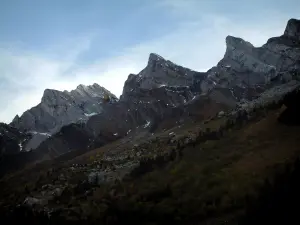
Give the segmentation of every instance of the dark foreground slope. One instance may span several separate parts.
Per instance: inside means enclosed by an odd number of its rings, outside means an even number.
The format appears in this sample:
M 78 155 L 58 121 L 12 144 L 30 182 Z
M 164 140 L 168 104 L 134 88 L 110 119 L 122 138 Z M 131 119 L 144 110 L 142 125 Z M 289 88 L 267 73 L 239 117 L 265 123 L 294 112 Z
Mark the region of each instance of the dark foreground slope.
M 71 160 L 51 161 L 43 163 L 6 177 L 1 182 L 1 210 L 6 216 L 1 218 L 2 222 L 17 223 L 26 221 L 31 224 L 191 224 L 238 224 L 239 220 L 251 222 L 246 224 L 258 224 L 274 215 L 267 210 L 263 221 L 258 215 L 264 212 L 264 208 L 271 197 L 271 192 L 266 201 L 260 199 L 261 188 L 266 186 L 266 178 L 272 183 L 276 176 L 286 170 L 286 165 L 292 164 L 300 154 L 300 127 L 288 125 L 277 120 L 289 105 L 283 97 L 251 110 L 242 110 L 233 116 L 216 117 L 204 123 L 188 123 L 161 133 L 151 138 L 142 139 L 132 142 L 128 139 L 120 140 Z M 251 207 L 259 202 L 258 211 L 253 211 Z M 276 196 L 271 199 L 276 202 Z M 246 220 L 249 216 L 253 220 Z M 129 173 L 122 174 L 125 170 Z

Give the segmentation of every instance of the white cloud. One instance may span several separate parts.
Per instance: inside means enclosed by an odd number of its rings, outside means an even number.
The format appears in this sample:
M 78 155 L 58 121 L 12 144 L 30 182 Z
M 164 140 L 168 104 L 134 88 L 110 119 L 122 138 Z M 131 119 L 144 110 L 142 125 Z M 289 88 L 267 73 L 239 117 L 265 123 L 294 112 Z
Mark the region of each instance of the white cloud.
M 91 64 L 86 64 L 83 66 L 77 66 L 76 61 L 77 57 L 83 52 L 89 51 L 89 48 L 92 37 L 85 38 L 71 42 L 65 47 L 59 50 L 59 56 L 52 52 L 46 54 L 42 52 L 30 52 L 23 50 L 0 49 L 0 103 L 2 107 L 0 114 L 0 121 L 10 122 L 16 114 L 20 114 L 29 108 L 39 103 L 43 93 L 44 89 L 49 88 L 60 90 L 70 90 L 76 88 L 77 85 L 84 84 L 88 85 L 96 82 L 109 90 L 113 93 L 119 96 L 122 91 L 123 85 L 129 73 L 137 73 L 146 65 L 148 56 L 150 52 L 155 52 L 177 63 L 193 69 L 201 71 L 206 70 L 215 65 L 222 57 L 225 51 L 225 38 L 228 34 L 241 37 L 257 46 L 262 45 L 269 37 L 281 35 L 283 33 L 285 25 L 289 17 L 282 15 L 276 20 L 271 18 L 264 20 L 260 23 L 243 25 L 236 21 L 232 21 L 225 17 L 205 14 L 206 16 L 201 15 L 198 19 L 191 20 L 187 19 L 179 23 L 177 28 L 173 32 L 161 37 L 157 37 L 148 42 L 125 48 L 120 50 L 116 56 L 95 61 Z M 188 5 L 177 5 L 185 10 L 189 10 Z M 178 4 L 183 1 L 177 1 Z

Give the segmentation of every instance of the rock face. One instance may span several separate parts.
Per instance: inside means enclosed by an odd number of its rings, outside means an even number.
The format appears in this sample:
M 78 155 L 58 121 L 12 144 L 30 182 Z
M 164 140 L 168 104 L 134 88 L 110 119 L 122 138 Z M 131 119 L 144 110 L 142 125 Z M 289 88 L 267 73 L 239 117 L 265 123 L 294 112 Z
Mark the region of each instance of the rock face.
M 286 29 L 284 33 L 285 38 L 286 37 L 290 37 L 290 38 L 295 40 L 296 41 L 300 41 L 300 21 L 296 19 L 290 19 L 288 22 Z
M 111 131 L 114 132 L 123 133 L 140 125 L 146 124 L 147 122 L 152 121 L 153 118 L 157 117 L 162 116 L 165 111 L 169 108 L 173 108 L 177 107 L 182 104 L 191 100 L 195 96 L 192 92 L 189 87 L 168 87 L 163 87 L 152 89 L 137 89 L 134 93 L 130 92 L 122 96 L 121 100 L 117 103 L 109 106 L 100 114 L 92 118 L 88 121 L 87 126 L 92 130 L 96 131 L 96 134 L 100 123 L 103 123 L 105 119 L 108 126 L 101 126 L 106 128 L 110 127 L 115 128 Z
M 201 73 L 194 71 L 184 67 L 178 65 L 170 61 L 165 59 L 157 54 L 151 53 L 149 57 L 147 66 L 137 75 L 131 74 L 129 75 L 127 80 L 124 85 L 123 93 L 122 97 L 124 97 L 131 92 L 135 92 L 139 89 L 144 89 L 148 90 L 165 86 L 191 86 L 193 83 L 193 77 Z
M 275 79 L 288 81 L 292 79 L 291 76 L 295 76 L 294 72 L 299 69 L 300 50 L 299 33 L 299 20 L 291 19 L 288 23 L 283 36 L 270 38 L 266 44 L 257 48 L 240 38 L 229 36 L 226 39 L 227 48 L 223 59 L 214 67 L 207 72 L 208 79 L 203 81 L 201 84 L 202 90 L 209 90 L 217 86 L 228 88 L 254 88 L 268 85 Z
M 107 90 L 97 84 L 90 85 L 92 86 L 79 85 L 76 89 L 69 92 L 67 91 L 60 91 L 48 89 L 45 90 L 40 104 L 23 113 L 21 117 L 17 115 L 12 122 L 11 125 L 22 131 L 30 132 L 34 136 L 33 138 L 26 147 L 27 150 L 34 149 L 43 141 L 56 132 L 61 128 L 66 125 L 80 121 L 85 121 L 92 116 L 103 111 L 103 105 L 108 102 L 112 103 L 118 100 L 117 98 Z

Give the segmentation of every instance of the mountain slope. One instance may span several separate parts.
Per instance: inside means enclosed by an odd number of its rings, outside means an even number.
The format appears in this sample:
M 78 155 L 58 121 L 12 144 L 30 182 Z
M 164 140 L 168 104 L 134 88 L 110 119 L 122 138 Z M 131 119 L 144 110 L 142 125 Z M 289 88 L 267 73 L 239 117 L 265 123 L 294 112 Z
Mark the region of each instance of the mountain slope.
M 150 138 L 146 137 L 138 141 L 131 142 L 128 137 L 75 158 L 59 158 L 51 162 L 45 162 L 3 179 L 1 185 L 1 197 L 0 208 L 6 210 L 8 218 L 12 221 L 24 220 L 29 222 L 42 220 L 53 224 L 57 222 L 75 224 L 94 224 L 94 221 L 106 223 L 107 218 L 114 218 L 112 224 L 164 224 L 169 222 L 183 224 L 198 222 L 209 224 L 221 224 L 226 221 L 233 225 L 244 211 L 246 203 L 254 196 L 265 179 L 284 169 L 284 163 L 291 163 L 296 156 L 300 155 L 299 148 L 299 126 L 287 126 L 278 122 L 278 116 L 283 112 L 282 103 L 289 105 L 292 102 L 285 102 L 285 96 L 290 93 L 299 93 L 300 82 L 291 82 L 287 84 L 280 85 L 282 92 L 278 92 L 278 87 L 273 88 L 250 104 L 246 113 L 242 107 L 226 116 L 213 118 L 205 124 L 199 121 L 161 132 Z M 299 101 L 299 95 L 293 102 Z M 256 102 L 263 103 L 263 107 Z M 15 209 L 8 212 L 11 208 Z

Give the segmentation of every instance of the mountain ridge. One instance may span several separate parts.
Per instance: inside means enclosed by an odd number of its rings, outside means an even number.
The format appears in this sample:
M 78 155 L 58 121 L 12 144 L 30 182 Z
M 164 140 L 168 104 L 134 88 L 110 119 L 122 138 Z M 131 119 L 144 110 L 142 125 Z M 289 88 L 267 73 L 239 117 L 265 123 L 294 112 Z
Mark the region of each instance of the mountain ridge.
M 196 101 L 200 109 L 206 101 L 196 96 L 205 96 L 216 104 L 223 104 L 226 109 L 235 107 L 238 102 L 251 100 L 272 86 L 287 82 L 298 77 L 299 61 L 300 56 L 299 43 L 295 41 L 291 48 L 290 43 L 282 40 L 296 40 L 299 29 L 299 20 L 290 19 L 282 36 L 270 38 L 262 47 L 255 47 L 250 43 L 238 37 L 229 36 L 225 37 L 226 50 L 222 59 L 213 67 L 206 72 L 198 72 L 172 62 L 155 53 L 150 53 L 146 67 L 137 74 L 130 74 L 124 84 L 123 92 L 119 101 L 107 90 L 96 84 L 88 86 L 78 85 L 76 89 L 70 92 L 62 92 L 46 89 L 42 99 L 51 105 L 55 99 L 54 103 L 60 103 L 60 94 L 65 93 L 63 97 L 72 99 L 70 93 L 80 99 L 82 95 L 95 98 L 102 101 L 101 93 L 107 93 L 113 99 L 112 104 L 106 104 L 93 115 L 90 111 L 85 115 L 86 121 L 81 121 L 82 113 L 76 115 L 67 125 L 73 122 L 83 122 L 80 129 L 87 134 L 87 139 L 95 143 L 98 137 L 104 144 L 103 137 L 108 137 L 109 141 L 114 139 L 111 135 L 116 134 L 120 138 L 148 123 L 150 130 L 156 130 L 151 126 L 173 115 L 180 120 L 181 115 L 190 120 L 192 113 L 188 113 L 189 108 L 185 105 L 195 99 L 201 99 Z M 58 135 L 46 141 L 52 149 L 56 147 L 63 152 L 67 142 L 62 135 Z M 57 139 L 56 143 L 66 143 L 60 146 L 53 145 L 49 142 Z M 203 119 L 203 113 L 193 113 Z M 74 144 L 70 143 L 66 145 L 73 147 L 69 150 L 74 150 Z M 58 133 L 62 125 L 51 134 Z M 100 98 L 93 90 L 99 90 Z M 91 145 L 84 141 L 86 148 Z M 47 148 L 47 144 L 43 144 L 43 148 Z M 17 116 L 15 120 L 21 120 Z M 45 128 L 39 131 L 44 132 Z

